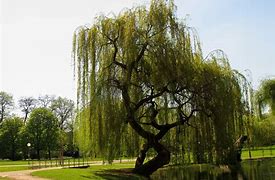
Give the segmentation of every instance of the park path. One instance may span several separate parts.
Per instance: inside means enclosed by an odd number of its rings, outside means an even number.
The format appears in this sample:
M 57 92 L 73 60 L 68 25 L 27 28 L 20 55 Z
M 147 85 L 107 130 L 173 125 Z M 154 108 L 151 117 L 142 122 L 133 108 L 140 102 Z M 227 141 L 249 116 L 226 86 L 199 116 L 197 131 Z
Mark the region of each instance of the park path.
M 55 169 L 60 169 L 63 167 L 54 167 L 52 168 L 46 168 L 31 170 L 14 171 L 6 172 L 0 172 L 0 177 L 6 177 L 10 179 L 17 180 L 47 180 L 44 178 L 36 177 L 31 175 L 32 172 L 39 171 Z

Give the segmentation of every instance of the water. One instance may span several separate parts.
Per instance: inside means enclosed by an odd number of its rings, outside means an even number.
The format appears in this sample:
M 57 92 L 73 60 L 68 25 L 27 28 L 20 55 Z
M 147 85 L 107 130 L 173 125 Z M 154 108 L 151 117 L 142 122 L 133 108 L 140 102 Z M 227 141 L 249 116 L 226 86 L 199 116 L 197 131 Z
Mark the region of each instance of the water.
M 263 159 L 261 160 L 251 160 L 243 161 L 240 166 L 236 167 L 232 167 L 224 166 L 218 167 L 211 165 L 204 164 L 200 165 L 181 166 L 177 166 L 165 168 L 161 169 L 154 173 L 151 177 L 152 180 L 157 180 L 161 179 L 166 180 L 275 180 L 275 159 Z

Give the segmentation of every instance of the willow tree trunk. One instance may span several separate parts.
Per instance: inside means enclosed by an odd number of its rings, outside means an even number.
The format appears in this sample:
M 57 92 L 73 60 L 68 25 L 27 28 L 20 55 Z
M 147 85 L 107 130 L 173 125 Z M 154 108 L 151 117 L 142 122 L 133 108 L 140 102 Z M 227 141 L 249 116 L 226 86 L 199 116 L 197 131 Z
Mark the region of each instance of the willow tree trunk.
M 136 165 L 133 171 L 134 173 L 139 174 L 143 176 L 149 177 L 153 172 L 167 164 L 169 164 L 170 160 L 170 153 L 163 145 L 158 142 L 156 142 L 151 145 L 154 150 L 158 153 L 157 156 L 152 159 L 144 164 L 143 163 L 146 156 L 146 152 L 150 149 L 149 148 L 148 146 L 142 149 L 140 155 L 137 159 L 136 161 Z

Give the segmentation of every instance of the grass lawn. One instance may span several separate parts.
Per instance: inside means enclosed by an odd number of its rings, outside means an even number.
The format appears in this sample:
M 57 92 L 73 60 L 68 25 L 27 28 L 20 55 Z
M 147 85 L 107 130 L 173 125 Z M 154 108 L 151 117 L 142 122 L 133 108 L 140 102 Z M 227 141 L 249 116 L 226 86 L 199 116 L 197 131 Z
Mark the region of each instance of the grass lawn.
M 115 164 L 111 165 L 94 165 L 88 168 L 84 169 L 72 168 L 68 168 L 52 170 L 38 171 L 32 173 L 32 175 L 55 180 L 78 180 L 97 179 L 102 179 L 123 180 L 131 179 L 135 180 L 144 179 L 144 178 L 134 175 L 130 173 L 128 168 L 133 168 L 135 164 Z M 128 170 L 120 170 L 122 169 L 126 169 Z
M 8 167 L 0 167 L 0 172 L 17 171 L 24 170 L 28 170 L 28 166 L 10 166 Z
M 259 147 L 252 149 L 251 150 L 251 158 L 257 158 L 271 157 L 275 157 L 275 146 L 270 146 L 268 147 Z M 250 158 L 249 155 L 249 150 L 246 148 L 245 147 L 242 151 L 242 159 L 248 159 Z
M 11 165 L 28 165 L 28 161 L 21 160 L 19 161 L 3 160 L 0 160 L 0 166 Z
M 23 170 L 27 170 L 28 168 L 28 161 L 16 161 L 4 160 L 0 160 L 0 172 L 16 171 Z

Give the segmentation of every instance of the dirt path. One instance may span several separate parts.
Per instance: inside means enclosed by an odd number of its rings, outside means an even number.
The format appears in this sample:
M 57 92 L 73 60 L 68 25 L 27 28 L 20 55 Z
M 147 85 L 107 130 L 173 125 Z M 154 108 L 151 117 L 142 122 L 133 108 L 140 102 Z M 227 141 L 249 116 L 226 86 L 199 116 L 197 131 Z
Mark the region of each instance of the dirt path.
M 60 169 L 63 167 L 55 167 L 51 168 L 46 168 L 31 170 L 14 171 L 8 172 L 0 172 L 0 177 L 5 177 L 16 180 L 47 180 L 44 178 L 36 177 L 31 175 L 32 172 L 39 171 L 55 169 Z

